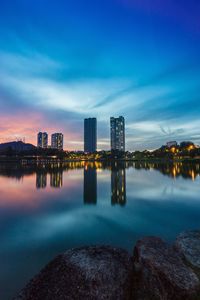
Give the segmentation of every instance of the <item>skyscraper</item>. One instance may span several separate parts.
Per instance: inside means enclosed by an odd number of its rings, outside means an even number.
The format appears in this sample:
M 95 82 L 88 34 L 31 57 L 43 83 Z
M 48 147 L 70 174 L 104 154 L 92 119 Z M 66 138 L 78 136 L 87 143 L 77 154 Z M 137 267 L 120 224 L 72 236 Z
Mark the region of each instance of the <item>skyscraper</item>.
M 84 120 L 84 152 L 96 152 L 97 146 L 97 122 L 96 118 L 88 118 Z
M 37 138 L 37 146 L 41 148 L 47 148 L 48 146 L 48 134 L 45 132 L 39 132 Z
M 51 147 L 54 149 L 63 150 L 63 140 L 64 138 L 62 133 L 54 133 L 53 135 L 52 133 L 51 140 Z
M 125 121 L 124 117 L 121 116 L 117 118 L 111 117 L 110 120 L 110 125 L 111 143 L 111 150 L 125 151 Z

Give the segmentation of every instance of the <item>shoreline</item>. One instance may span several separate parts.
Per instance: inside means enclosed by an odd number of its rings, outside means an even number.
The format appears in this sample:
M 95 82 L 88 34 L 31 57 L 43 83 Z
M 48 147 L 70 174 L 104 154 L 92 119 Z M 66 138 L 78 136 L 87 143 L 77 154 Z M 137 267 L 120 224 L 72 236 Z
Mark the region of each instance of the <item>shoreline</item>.
M 173 159 L 153 158 L 133 159 L 78 159 L 80 158 L 74 159 L 63 159 L 48 157 L 16 157 L 12 158 L 6 157 L 0 157 L 0 164 L 11 163 L 27 164 L 48 163 L 71 163 L 78 162 L 76 163 L 85 162 L 100 162 L 104 163 L 115 162 L 126 162 L 157 163 L 200 163 L 200 158 L 191 158 Z

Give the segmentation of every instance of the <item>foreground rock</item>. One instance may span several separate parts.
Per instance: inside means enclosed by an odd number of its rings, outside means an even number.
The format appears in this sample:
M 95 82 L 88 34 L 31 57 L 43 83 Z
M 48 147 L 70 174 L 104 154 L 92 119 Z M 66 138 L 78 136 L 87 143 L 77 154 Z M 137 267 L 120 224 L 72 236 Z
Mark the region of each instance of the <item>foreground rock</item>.
M 134 251 L 135 279 L 135 294 L 137 291 L 137 299 L 146 300 L 144 299 L 163 300 L 186 300 L 195 299 L 199 295 L 199 280 L 196 274 L 189 267 L 185 265 L 179 254 L 170 246 L 169 246 L 159 238 L 151 237 L 147 237 L 137 242 Z
M 200 231 L 191 231 L 183 233 L 178 236 L 174 245 L 170 246 L 159 238 L 153 237 L 147 237 L 138 241 L 134 249 L 134 254 L 132 258 L 125 250 L 113 248 L 107 246 L 91 247 L 85 247 L 69 250 L 56 258 L 51 262 L 26 286 L 15 300 L 98 300 L 196 300 L 200 300 Z
M 181 233 L 177 238 L 175 244 L 176 249 L 181 253 L 186 261 L 193 267 L 198 268 L 200 269 L 200 231 L 188 231 Z
M 68 300 L 78 299 L 82 300 L 109 299 L 115 300 L 122 299 L 126 300 L 130 299 L 132 269 L 133 266 L 129 254 L 124 250 L 103 246 L 99 247 L 88 247 L 69 250 L 56 258 L 51 262 L 30 282 L 16 299 L 17 300 L 61 300 L 70 299 Z

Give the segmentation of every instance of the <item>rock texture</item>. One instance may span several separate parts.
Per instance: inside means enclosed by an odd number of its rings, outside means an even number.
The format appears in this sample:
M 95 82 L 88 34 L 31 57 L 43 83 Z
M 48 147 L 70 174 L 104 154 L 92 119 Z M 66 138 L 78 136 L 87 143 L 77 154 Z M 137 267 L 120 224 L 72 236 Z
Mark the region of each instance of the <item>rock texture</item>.
M 114 300 L 121 299 L 127 300 L 131 298 L 130 292 L 131 292 L 132 271 L 133 265 L 131 261 L 131 258 L 125 250 L 117 249 L 105 246 L 99 247 L 88 247 L 69 250 L 56 258 L 45 267 L 25 288 L 15 300 L 67 300 L 79 299 L 81 300 L 110 299 Z
M 174 245 L 169 245 L 159 238 L 155 237 L 146 237 L 138 241 L 134 249 L 134 253 L 132 258 L 125 250 L 113 248 L 108 246 L 90 247 L 84 247 L 76 249 L 72 249 L 60 255 L 51 262 L 36 276 L 32 279 L 15 300 L 106 300 L 200 300 L 200 231 L 192 231 L 183 233 L 178 236 Z
M 181 233 L 177 238 L 175 244 L 176 249 L 180 252 L 188 263 L 192 266 L 200 269 L 200 231 L 188 231 Z
M 134 262 L 136 275 L 135 276 L 136 280 L 135 291 L 137 291 L 137 299 L 170 300 L 187 300 L 195 298 L 199 291 L 199 280 L 195 273 L 188 267 L 184 263 L 180 256 L 174 249 L 159 238 L 153 237 L 147 237 L 137 242 L 134 251 Z

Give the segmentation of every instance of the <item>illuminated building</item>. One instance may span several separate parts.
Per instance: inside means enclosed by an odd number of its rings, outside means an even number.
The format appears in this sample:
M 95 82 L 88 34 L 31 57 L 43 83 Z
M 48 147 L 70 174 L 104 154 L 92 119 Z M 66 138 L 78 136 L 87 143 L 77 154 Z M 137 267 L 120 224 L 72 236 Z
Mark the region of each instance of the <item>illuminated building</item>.
M 111 169 L 111 201 L 112 205 L 118 204 L 123 205 L 127 204 L 126 203 L 126 172 L 125 168 L 121 169 L 118 169 L 117 167 Z
M 111 117 L 110 120 L 110 125 L 111 143 L 111 150 L 125 151 L 125 121 L 124 117 L 121 116 L 118 118 Z
M 173 147 L 177 147 L 177 145 L 178 145 L 176 141 L 169 141 L 171 142 L 167 142 L 166 144 L 168 148 Z
M 96 152 L 97 146 L 97 122 L 96 118 L 86 118 L 88 119 L 84 119 L 84 152 L 90 152 L 88 153 Z
M 97 172 L 96 168 L 92 167 L 89 167 L 85 166 L 84 171 L 84 204 L 96 204 L 97 202 Z
M 184 141 L 180 143 L 180 147 L 183 148 L 190 150 L 194 149 L 195 147 L 194 143 L 189 141 Z
M 48 146 L 48 134 L 45 132 L 39 132 L 37 136 L 37 146 L 40 148 L 47 148 Z
M 63 142 L 64 138 L 62 133 L 54 133 L 53 135 L 52 133 L 51 140 L 51 148 L 61 150 L 63 150 Z

